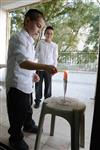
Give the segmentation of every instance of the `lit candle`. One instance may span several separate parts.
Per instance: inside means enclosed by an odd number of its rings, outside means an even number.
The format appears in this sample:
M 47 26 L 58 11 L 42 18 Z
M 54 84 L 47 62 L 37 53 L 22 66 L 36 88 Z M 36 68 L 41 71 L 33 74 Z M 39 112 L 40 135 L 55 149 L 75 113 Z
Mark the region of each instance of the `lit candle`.
M 65 70 L 64 73 L 64 80 L 67 80 L 68 78 L 68 71 Z
M 65 101 L 65 97 L 67 89 L 67 85 L 68 75 L 68 71 L 66 69 L 64 72 L 64 78 L 63 76 L 64 82 L 64 103 Z

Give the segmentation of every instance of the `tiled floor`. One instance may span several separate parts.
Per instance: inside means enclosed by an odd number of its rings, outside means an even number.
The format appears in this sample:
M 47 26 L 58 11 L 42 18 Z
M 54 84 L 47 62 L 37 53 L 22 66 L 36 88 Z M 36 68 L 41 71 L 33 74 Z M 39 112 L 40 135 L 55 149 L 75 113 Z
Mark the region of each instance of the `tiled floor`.
M 44 125 L 43 132 L 41 140 L 41 145 L 40 143 L 41 150 L 70 150 L 70 127 L 69 125 L 63 118 L 57 117 L 56 121 L 55 130 L 54 136 L 52 137 L 49 136 L 50 122 L 50 115 L 47 115 L 45 119 Z M 1 141 L 6 144 L 9 145 L 8 140 L 8 136 L 9 138 L 8 132 L 9 124 L 7 115 L 6 104 L 5 89 L 1 89 L 3 90 L 0 90 L 0 141 Z M 90 101 L 84 102 L 86 103 L 85 120 L 85 148 L 80 148 L 80 150 L 89 150 L 90 139 L 91 133 L 92 121 L 93 117 L 94 101 L 92 100 Z M 30 150 L 34 150 L 34 146 L 36 135 L 30 134 L 26 134 L 25 132 L 24 136 L 25 140 L 28 144 L 30 148 Z M 37 109 L 33 109 L 33 117 L 37 124 L 38 124 L 41 108 Z

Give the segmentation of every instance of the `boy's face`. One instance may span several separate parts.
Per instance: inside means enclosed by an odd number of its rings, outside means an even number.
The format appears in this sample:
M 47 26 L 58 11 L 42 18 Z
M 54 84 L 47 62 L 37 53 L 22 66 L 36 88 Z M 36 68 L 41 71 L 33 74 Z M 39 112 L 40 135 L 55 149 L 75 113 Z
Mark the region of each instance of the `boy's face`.
M 47 29 L 45 33 L 45 36 L 46 40 L 51 41 L 53 39 L 54 31 L 51 29 Z
M 44 22 L 43 18 L 37 18 L 37 20 L 33 21 L 31 21 L 28 17 L 28 20 L 26 22 L 26 26 L 24 27 L 28 30 L 27 31 L 31 37 L 32 36 L 33 38 L 37 38 L 35 37 L 39 36 L 39 34 L 45 25 L 45 20 Z

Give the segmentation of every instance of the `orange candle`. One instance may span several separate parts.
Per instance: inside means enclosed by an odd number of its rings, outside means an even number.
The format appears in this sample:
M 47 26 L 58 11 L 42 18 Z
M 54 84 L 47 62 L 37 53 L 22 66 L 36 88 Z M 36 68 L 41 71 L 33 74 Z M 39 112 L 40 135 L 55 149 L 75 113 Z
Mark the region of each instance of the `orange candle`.
M 64 73 L 64 80 L 67 80 L 68 78 L 68 71 L 65 70 Z

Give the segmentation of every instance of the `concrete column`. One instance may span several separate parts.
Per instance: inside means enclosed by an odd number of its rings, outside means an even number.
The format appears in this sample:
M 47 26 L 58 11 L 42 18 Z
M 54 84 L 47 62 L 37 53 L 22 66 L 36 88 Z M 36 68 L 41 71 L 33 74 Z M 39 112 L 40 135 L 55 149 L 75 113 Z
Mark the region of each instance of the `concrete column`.
M 6 59 L 7 45 L 7 12 L 1 9 L 0 10 L 0 64 L 5 64 L 6 63 Z

